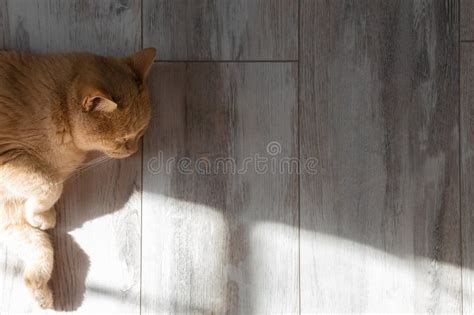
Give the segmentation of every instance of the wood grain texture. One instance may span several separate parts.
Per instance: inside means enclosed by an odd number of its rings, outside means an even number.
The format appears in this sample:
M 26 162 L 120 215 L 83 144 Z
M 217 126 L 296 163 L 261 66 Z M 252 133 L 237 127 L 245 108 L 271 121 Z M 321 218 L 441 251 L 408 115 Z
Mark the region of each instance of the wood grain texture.
M 473 252 L 474 244 L 474 182 L 472 174 L 474 174 L 474 108 L 473 104 L 474 94 L 473 82 L 474 76 L 474 43 L 461 43 L 461 78 L 460 82 L 461 102 L 460 128 L 461 136 L 461 187 L 462 241 L 463 283 L 463 309 L 465 314 L 470 314 L 474 312 L 474 256 Z
M 302 161 L 315 156 L 319 161 L 319 172 L 316 176 L 302 172 L 301 178 L 301 313 L 383 312 L 430 313 L 462 313 L 459 192 L 458 73 L 458 1 L 326 1 L 302 0 L 301 4 L 300 117 L 300 140 Z
M 262 157 L 278 159 L 297 155 L 297 65 L 292 63 L 160 63 L 153 69 L 151 83 L 155 107 L 151 127 L 144 144 L 142 277 L 142 312 L 150 314 L 163 313 L 249 314 L 296 313 L 298 309 L 298 199 L 297 177 L 295 173 L 256 169 L 253 162 L 257 153 Z M 282 151 L 272 156 L 267 155 L 267 144 L 277 141 Z
M 141 45 L 158 47 L 158 60 L 294 60 L 300 58 L 300 110 L 297 105 L 298 65 L 294 63 L 156 63 L 150 81 L 154 105 L 152 125 L 145 138 L 143 170 L 140 154 L 123 161 L 108 162 L 71 179 L 59 204 L 59 226 L 52 234 L 58 255 L 52 284 L 57 298 L 57 310 L 90 313 L 199 313 L 230 314 L 398 312 L 415 313 L 474 313 L 473 197 L 474 111 L 471 104 L 474 97 L 474 44 L 463 44 L 458 69 L 458 28 L 462 40 L 474 40 L 474 5 L 471 0 L 407 1 L 343 0 L 237 0 L 143 0 L 143 22 L 141 0 L 0 0 L 0 48 L 42 52 L 82 50 L 118 56 L 136 51 Z M 22 282 L 20 264 L 12 252 L 0 248 L 0 314 L 34 311 Z M 273 172 L 271 167 L 300 154 L 301 177 L 285 168 Z M 298 22 L 300 27 L 301 52 L 298 48 Z M 461 89 L 457 84 L 461 69 Z
M 474 2 L 471 0 L 460 0 L 461 9 L 460 12 L 460 39 L 466 41 L 470 41 L 474 40 Z
M 125 53 L 131 53 L 140 46 L 141 36 L 141 25 L 140 21 L 141 9 L 140 0 L 103 0 L 99 1 L 85 0 L 62 1 L 58 0 L 3 0 L 3 9 L 0 15 L 0 27 L 3 19 L 3 29 L 0 36 L 0 41 L 3 45 L 2 49 L 12 49 L 39 52 L 87 51 L 104 54 L 121 55 Z
M 194 1 L 184 0 L 143 0 L 143 26 L 144 46 L 155 46 L 158 50 L 157 59 L 162 60 L 296 60 L 298 55 L 298 1 L 292 0 L 198 0 Z
M 123 161 L 110 161 L 86 171 L 70 180 L 59 203 L 60 223 L 53 233 L 56 251 L 56 267 L 52 283 L 56 298 L 56 306 L 58 310 L 77 311 L 81 313 L 99 312 L 104 313 L 123 313 L 132 314 L 139 313 L 140 305 L 140 283 L 141 201 L 141 154 L 136 155 Z
M 140 232 L 141 190 L 141 156 L 139 154 L 124 161 L 112 161 L 79 174 L 67 183 L 62 199 L 58 202 L 59 222 L 52 235 L 56 251 L 56 262 L 52 285 L 56 298 L 56 309 L 62 311 L 113 313 L 120 312 L 130 314 L 140 312 Z M 1 48 L 41 52 L 55 52 L 84 50 L 104 54 L 122 55 L 132 53 L 140 48 L 140 1 L 93 1 L 77 0 L 69 1 L 47 0 L 0 1 L 0 40 Z M 12 260 L 13 253 L 4 251 L 0 257 L 0 264 L 4 270 L 0 287 L 0 314 L 32 311 L 31 303 L 24 302 L 25 294 L 17 260 Z

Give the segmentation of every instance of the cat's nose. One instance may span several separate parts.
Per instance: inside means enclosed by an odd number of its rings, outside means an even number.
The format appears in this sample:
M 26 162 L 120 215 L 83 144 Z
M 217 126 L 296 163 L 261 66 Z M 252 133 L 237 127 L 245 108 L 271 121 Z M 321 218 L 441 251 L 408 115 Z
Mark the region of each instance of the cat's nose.
M 133 154 L 137 152 L 139 147 L 138 144 L 138 142 L 134 141 L 130 141 L 125 144 L 125 148 L 128 153 Z
M 139 148 L 138 144 L 136 144 L 132 146 L 127 148 L 127 152 L 131 155 L 136 153 L 137 152 Z

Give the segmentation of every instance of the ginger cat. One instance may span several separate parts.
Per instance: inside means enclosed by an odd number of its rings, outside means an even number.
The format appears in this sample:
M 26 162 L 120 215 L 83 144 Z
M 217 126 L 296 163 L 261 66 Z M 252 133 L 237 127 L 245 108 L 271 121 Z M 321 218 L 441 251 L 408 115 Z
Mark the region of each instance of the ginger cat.
M 138 151 L 138 143 L 150 121 L 150 103 L 145 81 L 155 56 L 155 49 L 148 48 L 126 58 L 103 57 L 90 54 L 39 55 L 0 51 L 0 239 L 17 252 L 25 264 L 24 283 L 42 308 L 53 308 L 53 294 L 48 285 L 53 267 L 53 248 L 46 230 L 56 227 L 56 216 L 54 205 L 62 194 L 63 183 L 71 173 L 83 163 L 89 151 L 100 151 L 113 158 L 124 158 Z

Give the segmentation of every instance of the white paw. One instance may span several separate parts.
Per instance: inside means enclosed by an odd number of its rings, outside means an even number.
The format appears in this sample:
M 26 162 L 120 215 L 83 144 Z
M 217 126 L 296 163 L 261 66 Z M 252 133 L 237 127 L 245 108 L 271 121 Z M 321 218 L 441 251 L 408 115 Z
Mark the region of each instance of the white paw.
M 38 213 L 47 211 L 54 206 L 55 203 L 57 202 L 61 195 L 63 186 L 62 184 L 55 184 L 48 188 L 43 195 L 35 195 L 28 198 L 25 203 L 25 211 L 28 213 Z
M 38 228 L 42 230 L 46 230 L 54 228 L 56 224 L 56 212 L 54 208 L 51 208 L 50 210 L 38 213 L 34 213 L 28 212 L 26 214 L 26 219 L 30 225 L 36 228 Z

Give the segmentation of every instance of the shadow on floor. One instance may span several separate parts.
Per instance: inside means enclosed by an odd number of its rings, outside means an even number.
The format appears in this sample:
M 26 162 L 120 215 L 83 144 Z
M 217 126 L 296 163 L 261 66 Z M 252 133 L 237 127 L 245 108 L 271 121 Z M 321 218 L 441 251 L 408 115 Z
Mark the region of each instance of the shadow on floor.
M 51 233 L 55 248 L 55 266 L 51 283 L 55 296 L 55 309 L 59 311 L 73 311 L 78 309 L 82 304 L 86 290 L 86 281 L 91 263 L 88 255 L 71 235 L 74 230 L 79 229 L 87 222 L 113 213 L 119 209 L 123 209 L 130 197 L 140 184 L 136 182 L 139 171 L 136 167 L 141 157 L 137 155 L 127 160 L 115 161 L 109 161 L 78 174 L 67 182 L 63 195 L 57 205 L 58 215 L 58 225 Z M 91 237 L 110 237 L 110 226 L 115 224 L 108 222 L 104 222 L 103 231 L 96 231 L 106 234 L 102 235 L 91 235 Z M 109 179 L 98 183 L 97 178 Z M 119 251 L 124 250 L 118 247 Z

